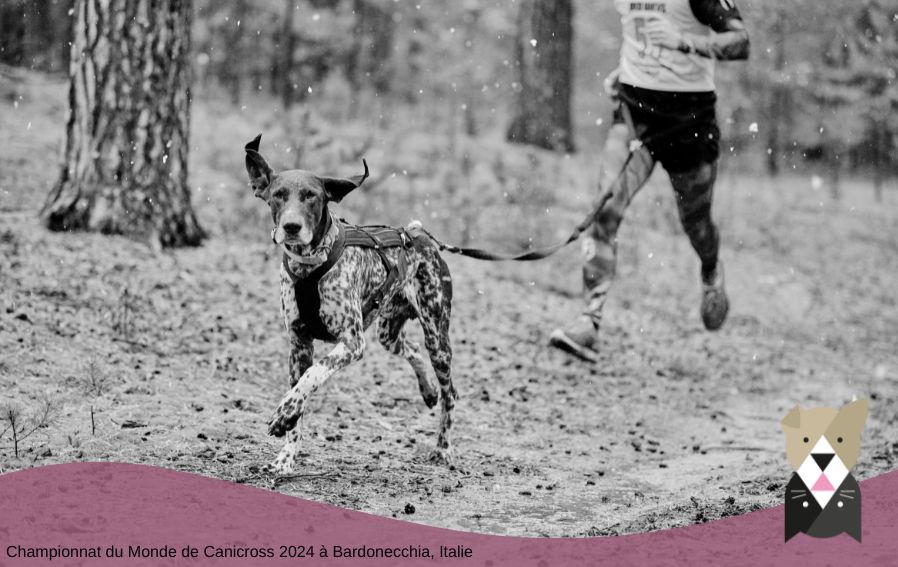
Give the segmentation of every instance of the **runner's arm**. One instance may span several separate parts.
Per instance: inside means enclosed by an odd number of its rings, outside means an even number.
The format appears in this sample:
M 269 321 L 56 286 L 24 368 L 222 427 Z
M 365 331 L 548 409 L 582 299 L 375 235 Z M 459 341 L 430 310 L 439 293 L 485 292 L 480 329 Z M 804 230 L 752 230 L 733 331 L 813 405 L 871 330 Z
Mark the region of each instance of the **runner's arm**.
M 735 0 L 690 0 L 692 11 L 698 20 L 712 29 L 715 33 L 709 36 L 698 36 L 691 34 L 682 34 L 679 50 L 688 53 L 693 52 L 705 57 L 721 60 L 743 60 L 748 58 L 750 51 L 750 41 L 739 11 L 735 4 Z
M 690 0 L 690 4 L 697 19 L 717 33 L 707 36 L 685 33 L 678 29 L 670 19 L 661 17 L 651 19 L 644 27 L 644 32 L 650 43 L 666 49 L 676 50 L 686 53 L 695 53 L 704 57 L 725 60 L 739 60 L 748 58 L 750 47 L 748 35 L 737 9 L 731 0 Z

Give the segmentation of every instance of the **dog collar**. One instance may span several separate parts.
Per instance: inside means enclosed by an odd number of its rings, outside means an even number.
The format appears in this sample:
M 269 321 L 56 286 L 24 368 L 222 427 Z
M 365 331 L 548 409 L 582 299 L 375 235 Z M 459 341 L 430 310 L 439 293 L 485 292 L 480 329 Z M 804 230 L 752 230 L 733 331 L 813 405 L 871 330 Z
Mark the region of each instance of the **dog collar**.
M 334 255 L 342 253 L 342 247 L 341 243 L 344 238 L 344 231 L 340 222 L 335 220 L 329 210 L 327 219 L 328 227 L 322 240 L 316 247 L 306 254 L 301 254 L 291 250 L 286 246 L 282 246 L 283 250 L 284 264 L 289 275 L 294 279 L 301 279 L 305 278 L 326 264 L 331 263 Z
M 285 247 L 283 250 L 284 255 L 288 258 L 289 261 L 308 267 L 316 267 L 321 264 L 326 260 L 328 249 L 324 249 L 316 248 L 316 250 L 310 254 L 306 255 L 298 254 L 289 250 Z M 324 252 L 323 257 L 321 252 Z

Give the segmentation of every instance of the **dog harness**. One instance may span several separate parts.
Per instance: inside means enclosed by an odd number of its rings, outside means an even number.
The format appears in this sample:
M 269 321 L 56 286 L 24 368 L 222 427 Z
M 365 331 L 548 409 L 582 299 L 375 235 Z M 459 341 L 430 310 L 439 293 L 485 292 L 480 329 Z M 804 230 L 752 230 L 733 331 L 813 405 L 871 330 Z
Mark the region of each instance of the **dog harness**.
M 346 247 L 358 247 L 376 250 L 387 275 L 383 283 L 364 302 L 362 308 L 363 318 L 379 308 L 397 281 L 403 281 L 407 268 L 407 260 L 404 252 L 412 245 L 413 239 L 405 229 L 378 225 L 361 226 L 348 224 L 343 219 L 335 220 L 338 233 L 326 260 L 319 266 L 303 277 L 299 277 L 290 269 L 288 253 L 283 254 L 283 264 L 294 285 L 296 298 L 300 311 L 299 330 L 315 339 L 331 342 L 337 340 L 325 326 L 320 317 L 321 300 L 319 290 L 319 281 L 338 262 Z M 397 247 L 400 251 L 396 264 L 390 259 L 384 250 Z

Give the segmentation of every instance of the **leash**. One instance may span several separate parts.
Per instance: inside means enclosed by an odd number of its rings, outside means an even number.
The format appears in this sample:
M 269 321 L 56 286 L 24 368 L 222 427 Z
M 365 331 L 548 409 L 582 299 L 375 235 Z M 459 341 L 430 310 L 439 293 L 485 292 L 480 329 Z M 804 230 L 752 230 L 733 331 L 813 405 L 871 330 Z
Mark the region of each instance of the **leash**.
M 502 261 L 515 261 L 520 262 L 541 260 L 554 254 L 578 239 L 592 224 L 605 205 L 615 195 L 609 188 L 600 198 L 596 206 L 594 206 L 581 222 L 577 224 L 567 239 L 551 246 L 518 254 L 499 253 L 477 248 L 466 248 L 444 243 L 438 239 L 425 228 L 421 228 L 436 244 L 443 251 L 479 260 L 495 262 Z M 619 172 L 609 187 L 614 186 L 624 175 L 635 153 L 648 144 L 677 133 L 692 126 L 692 121 L 683 122 L 646 138 L 641 136 L 636 127 L 628 102 L 621 98 L 620 107 L 624 121 L 628 128 L 632 137 L 629 143 L 627 156 Z M 699 119 L 702 114 L 697 114 L 694 118 Z
M 465 248 L 443 243 L 424 227 L 420 227 L 437 245 L 443 251 L 485 261 L 535 261 L 549 257 L 576 240 L 591 226 L 595 217 L 601 210 L 607 201 L 612 198 L 613 193 L 609 191 L 602 196 L 599 203 L 574 229 L 567 239 L 552 246 L 519 254 L 503 254 L 475 248 Z

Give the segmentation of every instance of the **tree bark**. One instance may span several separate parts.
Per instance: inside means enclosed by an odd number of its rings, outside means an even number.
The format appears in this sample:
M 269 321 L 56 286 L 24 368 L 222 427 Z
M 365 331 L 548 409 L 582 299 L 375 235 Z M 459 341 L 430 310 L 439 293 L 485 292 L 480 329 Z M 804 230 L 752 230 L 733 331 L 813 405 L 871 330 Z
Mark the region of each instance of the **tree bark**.
M 571 0 L 522 0 L 518 19 L 518 34 L 515 50 L 515 57 L 518 74 L 518 86 L 514 117 L 507 133 L 507 139 L 511 142 L 534 145 L 551 150 L 569 152 L 574 150 L 571 107 L 573 42 L 573 8 Z
M 128 235 L 166 246 L 197 245 L 205 236 L 191 205 L 188 181 L 189 116 L 190 100 L 188 56 L 192 10 L 190 0 L 76 0 L 69 70 L 70 82 L 66 148 L 60 176 L 42 212 L 43 221 L 51 230 L 86 230 Z

